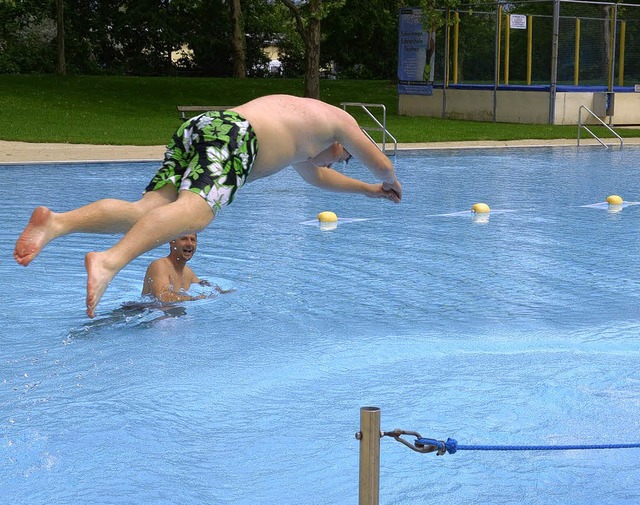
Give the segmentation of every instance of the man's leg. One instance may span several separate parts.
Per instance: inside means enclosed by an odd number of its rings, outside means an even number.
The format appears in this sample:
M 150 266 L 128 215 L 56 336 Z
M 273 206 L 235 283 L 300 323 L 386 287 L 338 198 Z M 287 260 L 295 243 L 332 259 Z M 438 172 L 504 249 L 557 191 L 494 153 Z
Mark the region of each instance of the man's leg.
M 92 252 L 87 254 L 85 258 L 85 265 L 87 272 L 87 293 L 86 304 L 88 317 L 94 317 L 97 305 L 108 285 L 116 274 L 131 261 L 147 251 L 164 244 L 176 237 L 201 231 L 213 220 L 214 215 L 208 203 L 201 196 L 189 191 L 181 191 L 176 201 L 156 208 L 146 213 L 135 223 L 121 240 L 111 248 L 103 252 Z
M 56 213 L 45 207 L 39 207 L 34 210 L 29 222 L 18 239 L 14 251 L 14 258 L 19 264 L 26 266 L 37 256 L 47 243 L 61 236 L 73 233 L 83 232 L 88 233 L 125 233 L 145 214 L 155 208 L 175 201 L 177 196 L 176 189 L 172 186 L 168 185 L 158 190 L 145 193 L 141 199 L 136 202 L 131 202 L 113 199 L 103 199 L 71 211 L 60 213 Z

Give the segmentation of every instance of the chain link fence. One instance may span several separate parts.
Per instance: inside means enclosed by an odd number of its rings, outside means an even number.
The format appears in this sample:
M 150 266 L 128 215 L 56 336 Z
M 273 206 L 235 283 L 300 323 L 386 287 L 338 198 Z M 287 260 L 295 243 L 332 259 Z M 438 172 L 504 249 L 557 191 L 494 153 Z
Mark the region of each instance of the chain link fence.
M 492 84 L 547 85 L 554 82 L 561 85 L 600 86 L 631 86 L 640 82 L 640 5 L 560 0 L 557 5 L 559 10 L 557 48 L 554 47 L 554 1 L 538 1 L 485 4 L 482 10 L 471 9 L 448 13 L 449 25 L 445 32 L 445 43 L 437 44 L 436 59 L 446 65 L 436 65 L 435 82 L 450 84 Z

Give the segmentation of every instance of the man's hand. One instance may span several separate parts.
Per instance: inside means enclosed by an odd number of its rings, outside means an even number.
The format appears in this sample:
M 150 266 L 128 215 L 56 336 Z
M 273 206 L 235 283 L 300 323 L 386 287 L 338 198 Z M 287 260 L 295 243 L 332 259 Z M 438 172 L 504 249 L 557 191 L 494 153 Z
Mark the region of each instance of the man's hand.
M 400 196 L 393 188 L 385 189 L 384 185 L 388 183 L 382 183 L 380 184 L 374 184 L 370 185 L 371 190 L 366 193 L 365 192 L 366 196 L 373 198 L 384 198 L 392 201 L 395 203 L 400 203 L 401 199 L 401 188 L 400 191 Z M 388 186 L 392 186 L 389 183 Z
M 383 182 L 382 185 L 383 190 L 387 192 L 392 192 L 396 194 L 398 200 L 392 200 L 399 203 L 402 198 L 402 187 L 399 181 L 397 179 L 393 183 Z
M 225 294 L 232 293 L 236 291 L 236 289 L 231 289 L 225 290 L 221 288 L 222 287 L 216 285 L 215 288 L 216 291 L 221 294 Z

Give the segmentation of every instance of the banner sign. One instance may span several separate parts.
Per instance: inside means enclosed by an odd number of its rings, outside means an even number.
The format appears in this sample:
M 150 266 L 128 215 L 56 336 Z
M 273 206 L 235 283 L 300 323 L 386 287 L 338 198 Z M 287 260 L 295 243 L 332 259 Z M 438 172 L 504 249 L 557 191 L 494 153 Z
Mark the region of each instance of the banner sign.
M 417 8 L 404 8 L 400 10 L 399 31 L 398 78 L 398 94 L 431 95 L 433 90 L 435 51 L 435 33 L 428 33 L 424 30 L 422 22 L 422 10 Z

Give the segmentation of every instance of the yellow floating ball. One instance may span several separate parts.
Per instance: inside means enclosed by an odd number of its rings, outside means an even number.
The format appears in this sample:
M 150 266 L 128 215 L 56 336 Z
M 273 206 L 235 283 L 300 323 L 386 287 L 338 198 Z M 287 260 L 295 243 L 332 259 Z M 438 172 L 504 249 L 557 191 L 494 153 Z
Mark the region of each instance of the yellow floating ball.
M 485 203 L 477 203 L 472 206 L 472 212 L 479 213 L 488 213 L 491 211 L 490 210 L 489 206 Z
M 334 212 L 328 211 L 322 211 L 324 212 L 320 212 L 317 216 L 317 219 L 322 223 L 326 223 L 337 222 L 338 218 L 336 214 Z
M 606 201 L 611 205 L 621 205 L 623 204 L 623 200 L 621 196 L 617 195 L 611 195 L 606 198 Z

